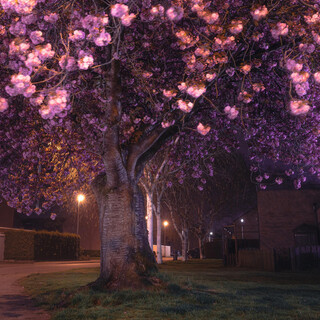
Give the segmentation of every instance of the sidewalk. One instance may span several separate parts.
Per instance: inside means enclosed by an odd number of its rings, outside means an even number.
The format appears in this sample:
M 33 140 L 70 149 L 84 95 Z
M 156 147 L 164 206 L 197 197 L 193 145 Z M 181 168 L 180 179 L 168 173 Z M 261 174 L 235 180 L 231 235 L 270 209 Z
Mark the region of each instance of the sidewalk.
M 33 273 L 44 273 L 59 272 L 73 269 L 84 268 L 99 267 L 100 262 L 96 260 L 91 261 L 74 261 L 52 262 L 0 262 L 0 319 L 4 320 L 16 319 L 21 320 L 50 320 L 50 315 L 41 309 L 34 307 L 31 299 L 23 293 L 23 288 L 16 281 Z

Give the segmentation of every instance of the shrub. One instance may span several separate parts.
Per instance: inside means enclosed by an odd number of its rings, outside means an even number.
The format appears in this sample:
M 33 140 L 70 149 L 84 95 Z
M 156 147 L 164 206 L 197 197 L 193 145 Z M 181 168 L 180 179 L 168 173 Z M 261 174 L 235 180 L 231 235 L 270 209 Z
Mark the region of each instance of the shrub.
M 4 259 L 8 260 L 12 259 L 17 260 L 34 260 L 34 237 L 35 233 L 34 231 L 18 230 L 10 230 L 8 229 L 3 231 L 5 235 L 5 244 Z
M 34 231 L 14 229 L 7 229 L 1 228 L 1 232 L 5 233 L 5 248 L 4 257 L 7 261 L 11 259 L 18 260 L 36 260 L 40 261 L 69 260 L 75 260 L 79 258 L 80 248 L 80 237 L 75 234 L 71 234 L 55 232 L 41 231 Z
M 78 259 L 79 255 L 80 247 L 80 238 L 78 235 L 74 234 L 61 233 L 57 232 L 40 231 L 35 233 L 34 258 L 36 260 L 74 260 Z

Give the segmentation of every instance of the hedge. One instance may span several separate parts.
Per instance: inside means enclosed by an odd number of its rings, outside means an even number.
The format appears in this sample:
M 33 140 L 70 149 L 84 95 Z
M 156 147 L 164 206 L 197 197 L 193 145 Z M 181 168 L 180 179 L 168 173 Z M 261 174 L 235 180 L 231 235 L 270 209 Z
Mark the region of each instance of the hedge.
M 5 242 L 4 259 L 9 260 L 34 260 L 34 237 L 35 233 L 34 231 L 16 230 L 12 230 L 6 229 L 8 230 L 0 231 L 5 234 Z
M 75 260 L 79 258 L 80 246 L 80 237 L 75 234 L 71 234 L 55 232 L 41 231 L 33 231 L 14 229 L 2 229 L 1 227 L 0 232 L 5 233 L 5 248 L 4 257 L 7 261 L 11 259 L 18 260 L 35 260 L 39 261 L 68 260 Z

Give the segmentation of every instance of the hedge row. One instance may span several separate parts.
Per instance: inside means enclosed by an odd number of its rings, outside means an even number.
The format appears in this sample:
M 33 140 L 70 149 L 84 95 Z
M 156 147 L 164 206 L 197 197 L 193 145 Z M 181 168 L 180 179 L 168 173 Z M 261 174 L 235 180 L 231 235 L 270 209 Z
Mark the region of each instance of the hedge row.
M 58 260 L 74 260 L 78 259 L 80 250 L 80 238 L 78 235 L 65 233 L 42 231 L 15 230 L 9 229 L 2 229 L 1 232 L 5 234 L 5 247 L 4 258 L 8 260 L 10 259 L 19 260 L 35 260 L 39 261 Z

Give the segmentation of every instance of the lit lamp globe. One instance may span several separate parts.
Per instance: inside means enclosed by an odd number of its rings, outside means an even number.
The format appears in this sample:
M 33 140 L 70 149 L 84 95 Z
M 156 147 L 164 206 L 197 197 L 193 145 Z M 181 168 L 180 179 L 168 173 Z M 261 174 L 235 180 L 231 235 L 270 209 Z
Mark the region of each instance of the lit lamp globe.
M 77 199 L 77 200 L 79 203 L 83 201 L 84 201 L 85 198 L 83 194 L 78 194 Z

